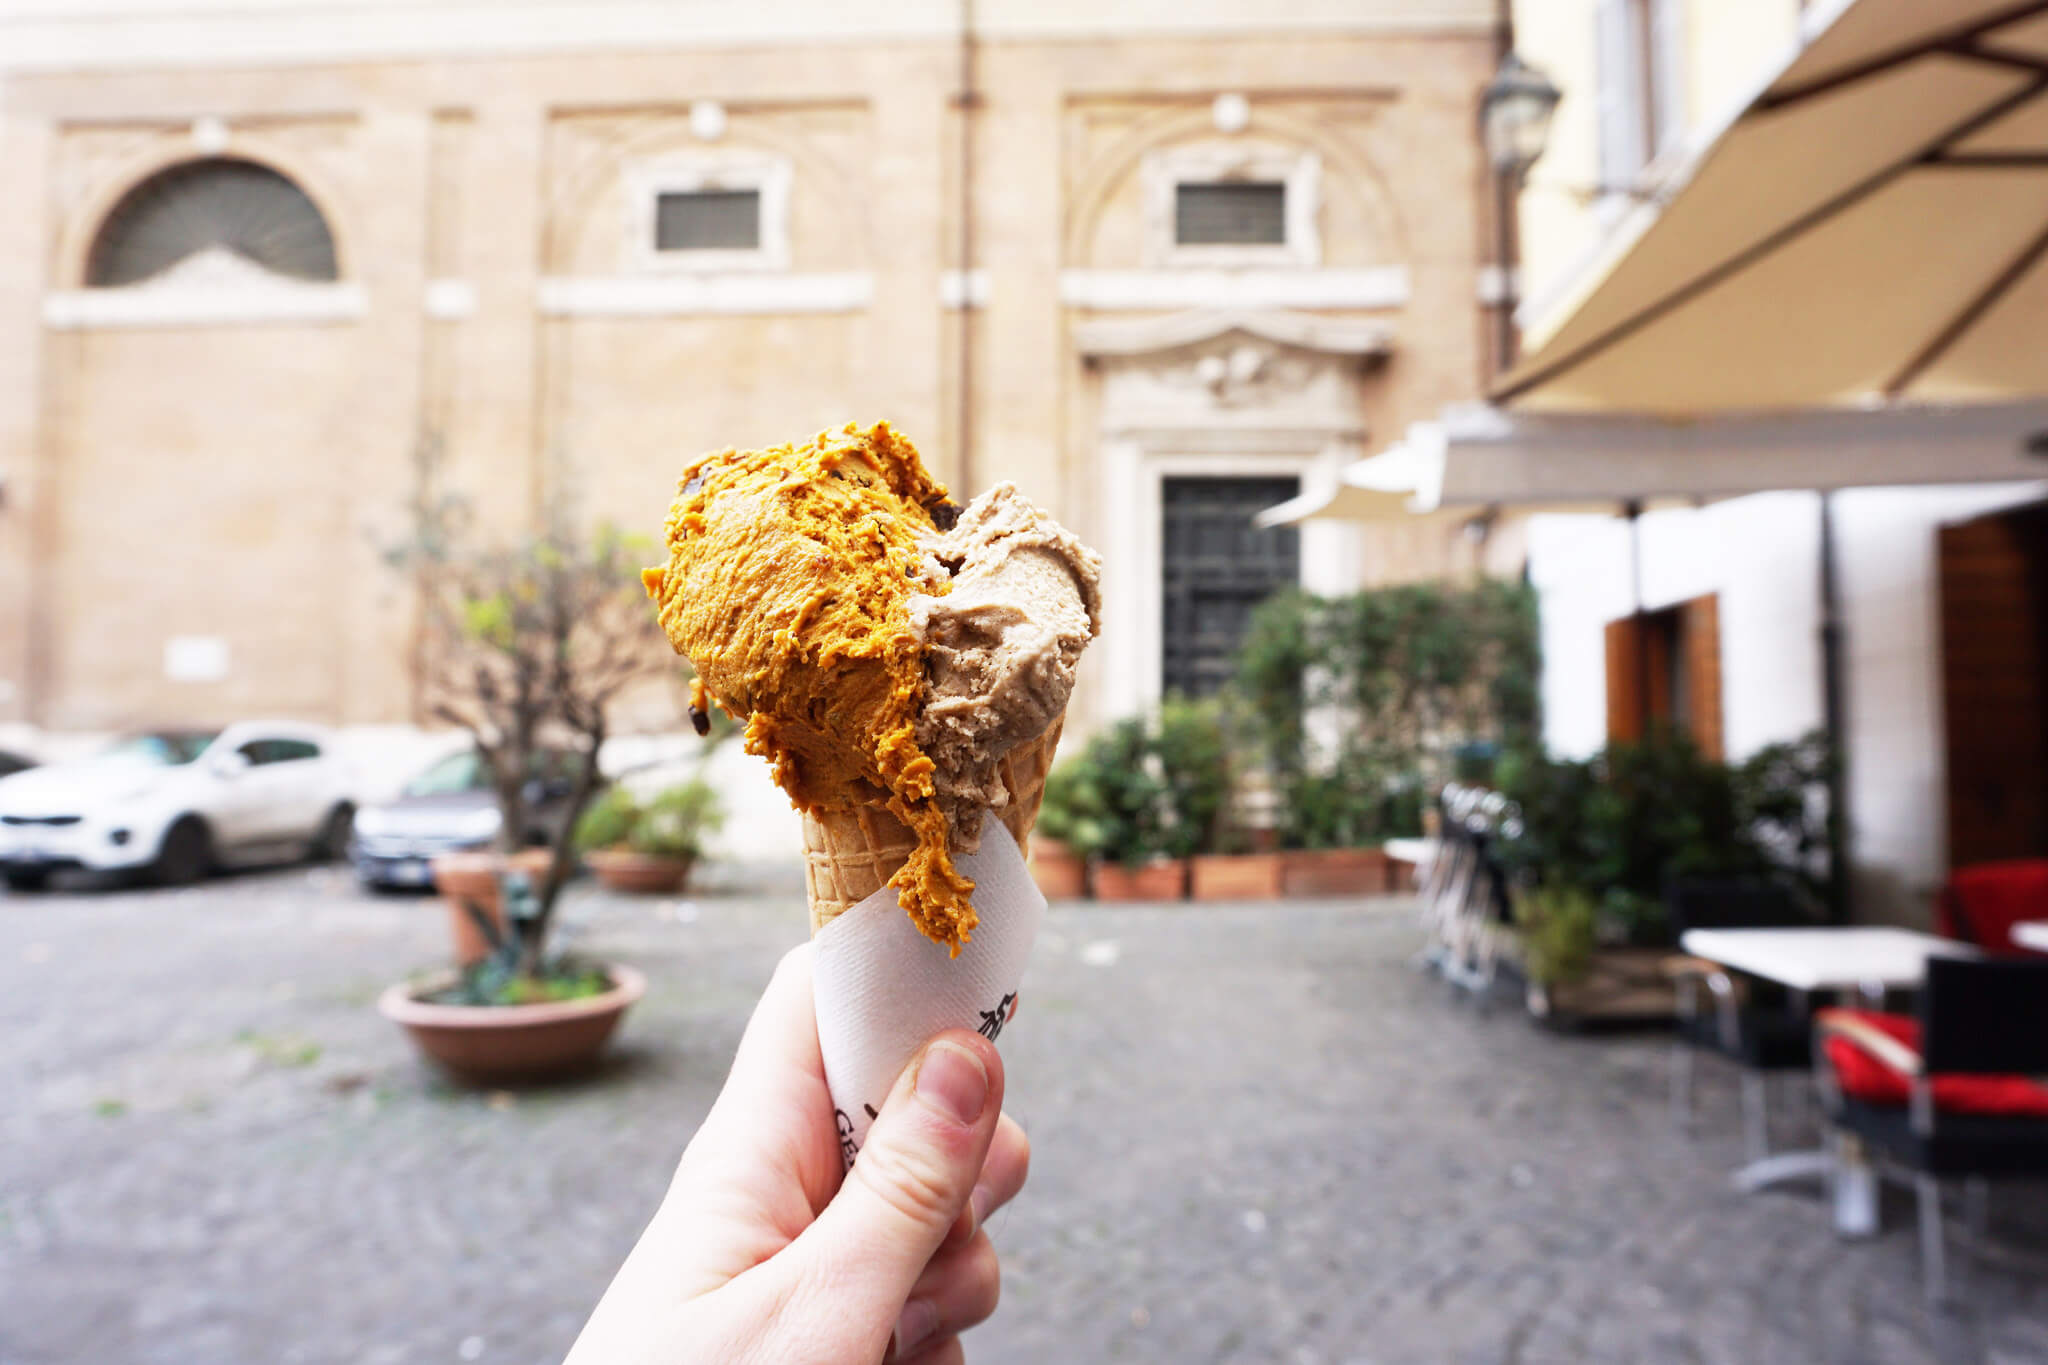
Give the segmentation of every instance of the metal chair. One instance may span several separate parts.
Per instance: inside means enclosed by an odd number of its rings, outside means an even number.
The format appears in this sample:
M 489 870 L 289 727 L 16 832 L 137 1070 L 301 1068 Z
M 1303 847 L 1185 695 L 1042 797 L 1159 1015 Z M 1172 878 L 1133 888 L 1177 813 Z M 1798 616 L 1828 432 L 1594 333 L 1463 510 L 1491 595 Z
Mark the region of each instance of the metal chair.
M 2048 1177 L 2048 1085 L 2036 1079 L 2048 1074 L 2048 962 L 1932 958 L 1919 1004 L 1917 1048 L 1905 1036 L 1904 1017 L 1825 1009 L 1816 1016 L 1816 1071 L 1826 1112 L 1838 1131 L 1851 1135 L 1886 1160 L 1911 1172 L 1916 1190 L 1924 1288 L 1930 1303 L 1944 1300 L 1947 1289 L 1940 1181 L 1944 1177 L 1964 1176 L 1971 1231 L 1981 1240 L 1987 1178 Z M 1863 1094 L 1841 1068 L 1859 1052 L 1904 1082 L 1905 1097 Z M 1854 1054 L 1830 1046 L 1836 1039 L 1851 1045 Z
M 1679 956 L 1666 963 L 1677 991 L 1678 1027 L 1671 1055 L 1670 1100 L 1675 1126 L 1689 1129 L 1693 1115 L 1694 1058 L 1702 1049 L 1719 1055 L 1739 1066 L 1746 1159 L 1757 1162 L 1769 1154 L 1768 1077 L 1775 1073 L 1806 1070 L 1811 1064 L 1810 1022 L 1805 1001 L 1769 983 L 1756 981 L 1701 959 Z M 1773 928 L 1810 926 L 1814 921 L 1787 886 L 1764 878 L 1675 879 L 1667 889 L 1666 908 L 1675 935 L 1692 928 Z M 1711 1010 L 1702 1008 L 1702 992 L 1712 1000 Z
M 1484 792 L 1457 784 L 1446 784 L 1438 796 L 1440 838 L 1438 853 L 1431 866 L 1421 899 L 1421 915 L 1426 939 L 1416 959 L 1416 965 L 1440 972 L 1450 954 L 1456 923 L 1476 868 L 1476 852 L 1468 822 Z
M 1483 1010 L 1488 1005 L 1501 959 L 1501 944 L 1510 919 L 1507 879 L 1497 857 L 1498 841 L 1520 833 L 1520 810 L 1498 792 L 1482 791 L 1470 802 L 1462 823 L 1465 858 L 1463 878 L 1450 904 L 1443 927 L 1444 943 L 1438 966 L 1447 981 L 1471 995 Z

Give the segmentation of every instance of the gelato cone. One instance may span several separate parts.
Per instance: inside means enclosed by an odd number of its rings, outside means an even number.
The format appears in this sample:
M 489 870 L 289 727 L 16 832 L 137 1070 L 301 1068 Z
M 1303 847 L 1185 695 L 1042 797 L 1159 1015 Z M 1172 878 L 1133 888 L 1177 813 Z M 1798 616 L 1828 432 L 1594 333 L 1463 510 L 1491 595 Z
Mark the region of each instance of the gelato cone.
M 815 927 L 887 885 L 922 935 L 957 955 L 977 924 L 972 880 L 954 860 L 978 852 L 984 815 L 993 812 L 1022 846 L 1034 818 L 1081 652 L 1099 629 L 1099 558 L 1007 483 L 958 508 L 924 468 L 914 447 L 884 422 L 765 450 L 707 454 L 686 467 L 665 528 L 668 560 L 644 575 L 670 641 L 697 669 L 692 706 L 713 702 L 746 724 L 746 748 L 769 759 L 775 779 L 804 814 Z
M 845 911 L 882 889 L 903 868 L 916 844 L 916 836 L 883 808 L 869 807 L 849 811 L 807 813 L 803 820 L 807 894 L 813 935 Z M 1064 722 L 1060 716 L 1037 738 L 1011 749 L 997 765 L 998 777 L 1007 799 L 997 815 L 1021 849 L 1026 851 Z

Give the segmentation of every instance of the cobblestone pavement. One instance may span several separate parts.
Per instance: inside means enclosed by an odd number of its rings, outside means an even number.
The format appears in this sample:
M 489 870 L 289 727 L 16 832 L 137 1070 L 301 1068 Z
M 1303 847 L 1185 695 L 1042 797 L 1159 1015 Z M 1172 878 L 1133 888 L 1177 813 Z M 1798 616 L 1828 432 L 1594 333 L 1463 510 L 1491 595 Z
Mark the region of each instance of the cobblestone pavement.
M 1007 1259 L 1003 1308 L 969 1343 L 975 1362 L 1795 1362 L 2048 1361 L 2048 1195 L 2036 1187 L 1994 1200 L 1991 1246 L 1960 1311 L 1931 1316 L 1921 1307 L 1907 1207 L 1895 1202 L 1880 1239 L 1838 1243 L 1813 1192 L 1736 1197 L 1724 1182 L 1739 1157 L 1732 1080 L 1706 1075 L 1699 1136 L 1675 1137 L 1665 1121 L 1661 1040 L 1549 1036 L 1505 1009 L 1483 1018 L 1404 966 L 1416 937 L 1401 903 L 1054 910 L 1006 1051 L 1014 1111 L 1035 1137 L 1037 1164 L 1027 1193 L 992 1229 Z M 795 898 L 620 902 L 583 892 L 572 909 L 582 944 L 647 968 L 652 984 L 603 1074 L 574 1087 L 493 1095 L 448 1088 L 423 1069 L 370 1006 L 380 986 L 437 956 L 446 930 L 433 901 L 366 899 L 334 872 L 295 869 L 178 892 L 97 891 L 0 901 L 0 1363 L 541 1362 L 558 1360 L 644 1220 L 721 1079 L 753 999 L 806 921 Z

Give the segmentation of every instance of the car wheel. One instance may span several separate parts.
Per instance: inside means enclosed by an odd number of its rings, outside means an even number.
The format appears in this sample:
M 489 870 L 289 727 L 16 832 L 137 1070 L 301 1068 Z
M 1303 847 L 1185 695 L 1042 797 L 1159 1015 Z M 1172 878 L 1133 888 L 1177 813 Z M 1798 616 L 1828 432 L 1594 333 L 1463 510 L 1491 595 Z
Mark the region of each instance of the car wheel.
M 48 869 L 8 869 L 4 874 L 4 882 L 11 891 L 20 892 L 34 892 L 46 889 L 51 875 Z
M 150 868 L 151 880 L 160 885 L 183 885 L 198 881 L 211 869 L 212 852 L 210 835 L 205 825 L 195 817 L 187 816 L 175 822 L 166 833 L 156 859 Z
M 316 862 L 335 862 L 346 858 L 353 825 L 354 809 L 348 802 L 341 802 L 331 810 L 323 823 L 310 850 L 311 859 Z

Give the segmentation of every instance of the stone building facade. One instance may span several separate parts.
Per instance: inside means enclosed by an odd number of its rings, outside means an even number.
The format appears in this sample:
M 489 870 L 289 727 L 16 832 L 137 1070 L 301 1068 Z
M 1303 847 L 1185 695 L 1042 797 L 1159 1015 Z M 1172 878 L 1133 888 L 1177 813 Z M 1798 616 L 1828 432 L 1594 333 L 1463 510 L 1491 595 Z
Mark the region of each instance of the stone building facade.
M 1242 543 L 1242 503 L 1334 470 L 1484 380 L 1487 184 L 1474 136 L 1474 105 L 1496 55 L 1491 0 L 1193 0 L 1171 8 L 989 0 L 873 7 L 792 0 L 742 7 L 507 0 L 484 22 L 473 5 L 224 0 L 184 15 L 140 0 L 95 0 L 70 8 L 0 0 L 0 613 L 0 721 L 88 730 L 282 713 L 349 724 L 407 719 L 408 594 L 381 557 L 418 485 L 422 451 L 486 532 L 528 528 L 565 498 L 576 515 L 655 534 L 681 461 L 704 448 L 783 440 L 853 419 L 892 418 L 957 488 L 1012 478 L 1106 552 L 1109 632 L 1077 700 L 1084 720 L 1130 711 L 1205 659 L 1174 632 L 1226 639 L 1244 604 L 1201 585 L 1243 555 L 1323 589 L 1475 568 L 1474 543 L 1455 521 L 1306 529 L 1287 554 Z

